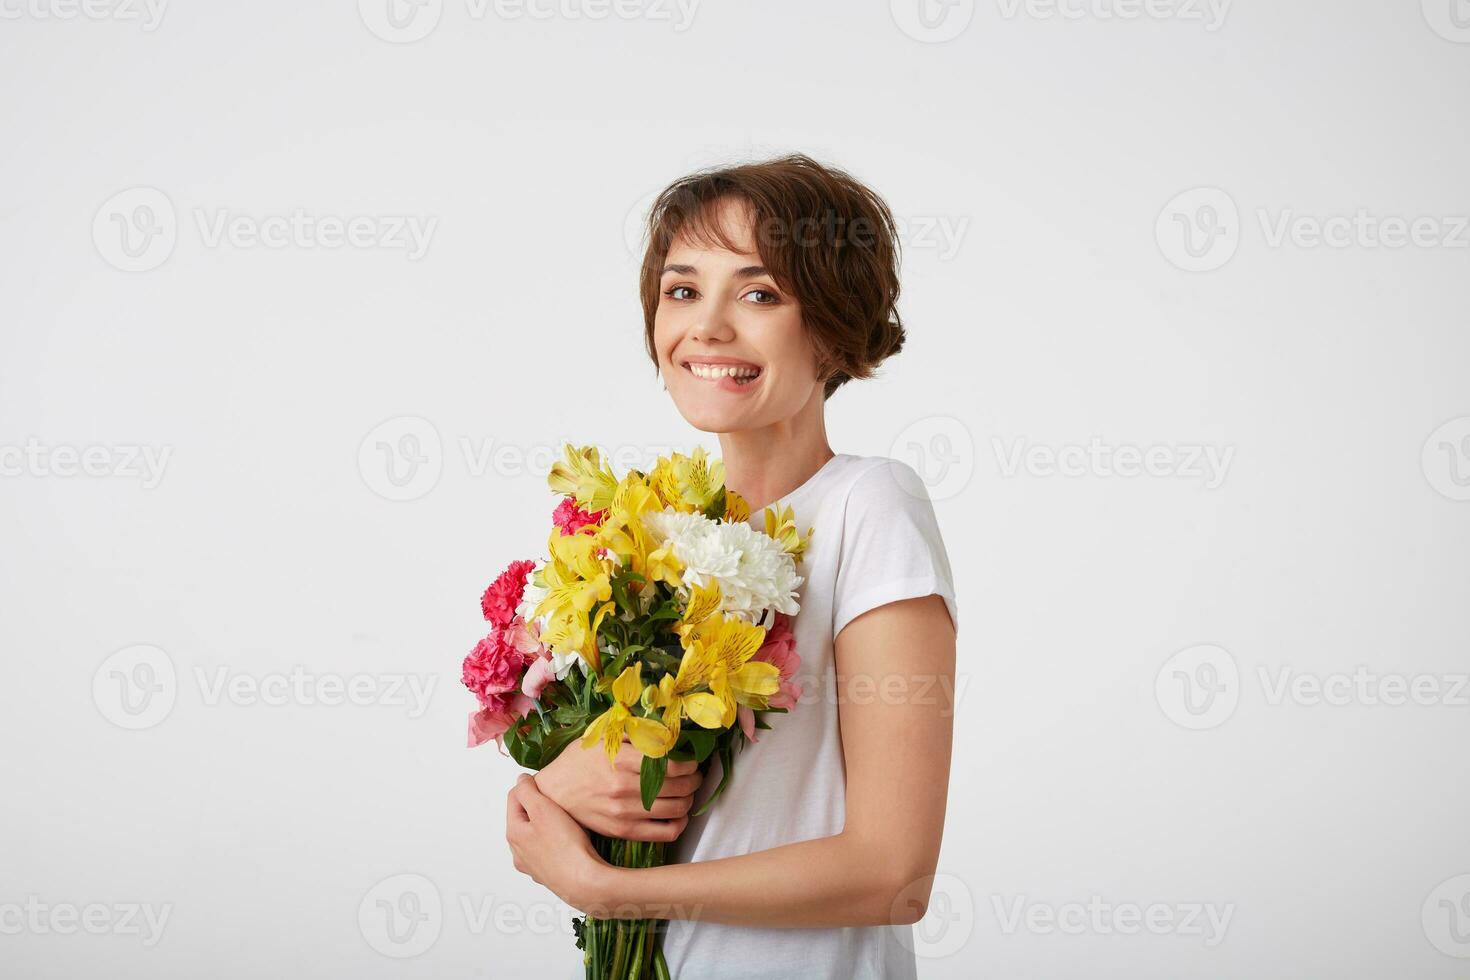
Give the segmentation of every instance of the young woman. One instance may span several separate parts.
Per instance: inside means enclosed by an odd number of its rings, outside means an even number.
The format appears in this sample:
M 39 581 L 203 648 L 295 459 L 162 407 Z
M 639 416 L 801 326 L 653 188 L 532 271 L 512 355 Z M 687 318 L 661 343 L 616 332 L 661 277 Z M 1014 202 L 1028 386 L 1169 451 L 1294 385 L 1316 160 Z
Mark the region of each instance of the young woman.
M 639 754 L 627 744 L 613 769 L 599 746 L 584 751 L 575 744 L 535 777 L 522 776 L 508 799 L 507 836 L 519 868 L 575 907 L 623 917 L 672 919 L 663 947 L 672 975 L 687 980 L 910 978 L 916 974 L 910 925 L 924 914 L 941 842 L 951 753 L 956 610 L 950 565 L 924 485 L 911 468 L 897 460 L 833 453 L 823 424 L 826 401 L 844 382 L 865 377 L 902 346 L 904 331 L 895 309 L 899 283 L 893 218 L 881 199 L 847 175 L 800 155 L 694 174 L 669 187 L 654 204 L 641 284 L 648 350 L 679 412 L 695 428 L 718 435 L 729 486 L 747 499 L 756 522 L 764 505 L 792 506 L 799 529 L 814 528 L 802 565 L 801 612 L 792 620 L 803 685 L 800 703 L 741 753 L 739 771 L 722 797 L 701 817 L 687 816 L 717 782 L 717 771 L 702 779 L 691 764 L 673 766 L 651 814 L 638 801 Z M 677 864 L 651 869 L 618 869 L 600 861 L 582 828 L 627 839 L 677 841 Z

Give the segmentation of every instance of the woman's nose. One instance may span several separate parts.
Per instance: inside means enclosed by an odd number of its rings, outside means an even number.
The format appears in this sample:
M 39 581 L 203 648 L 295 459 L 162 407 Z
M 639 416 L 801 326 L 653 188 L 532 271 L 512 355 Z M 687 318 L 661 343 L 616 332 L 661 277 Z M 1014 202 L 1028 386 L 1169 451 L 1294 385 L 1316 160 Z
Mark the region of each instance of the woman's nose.
M 734 329 L 728 318 L 721 315 L 709 315 L 698 321 L 691 330 L 692 339 L 703 341 L 726 341 L 732 339 L 735 335 Z

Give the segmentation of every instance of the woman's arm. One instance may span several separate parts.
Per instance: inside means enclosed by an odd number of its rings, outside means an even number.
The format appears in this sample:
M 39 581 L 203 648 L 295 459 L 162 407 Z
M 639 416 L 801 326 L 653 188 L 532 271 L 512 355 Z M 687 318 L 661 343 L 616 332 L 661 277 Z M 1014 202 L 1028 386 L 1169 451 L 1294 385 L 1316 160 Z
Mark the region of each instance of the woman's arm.
M 511 793 L 507 832 L 518 867 L 577 908 L 605 917 L 690 919 L 764 927 L 834 927 L 914 922 L 924 914 L 942 837 L 952 742 L 955 632 L 942 598 L 933 595 L 884 605 L 855 618 L 836 638 L 839 714 L 847 779 L 844 829 L 837 835 L 736 857 L 647 869 L 619 869 L 598 860 L 577 824 L 524 778 Z M 760 781 L 758 770 L 743 770 L 739 778 Z

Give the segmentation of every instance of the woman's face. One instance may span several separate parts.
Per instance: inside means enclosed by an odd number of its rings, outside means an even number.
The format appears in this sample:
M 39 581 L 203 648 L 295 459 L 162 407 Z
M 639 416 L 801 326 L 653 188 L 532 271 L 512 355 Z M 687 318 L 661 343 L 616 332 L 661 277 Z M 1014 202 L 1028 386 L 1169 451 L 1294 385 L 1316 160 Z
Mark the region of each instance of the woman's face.
M 797 300 L 777 287 L 774 277 L 762 266 L 747 206 L 731 198 L 718 203 L 712 218 L 741 249 L 733 252 L 714 245 L 694 245 L 681 234 L 670 247 L 660 281 L 661 295 L 655 316 L 654 344 L 666 385 L 680 413 L 693 426 L 706 432 L 730 432 L 767 426 L 787 420 L 820 393 L 816 354 L 805 333 Z

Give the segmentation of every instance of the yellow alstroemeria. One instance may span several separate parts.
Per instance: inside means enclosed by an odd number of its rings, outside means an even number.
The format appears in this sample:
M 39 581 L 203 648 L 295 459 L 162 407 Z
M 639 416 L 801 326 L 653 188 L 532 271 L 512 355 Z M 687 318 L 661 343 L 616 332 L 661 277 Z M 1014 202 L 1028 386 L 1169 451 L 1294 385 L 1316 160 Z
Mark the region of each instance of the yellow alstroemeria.
M 596 643 L 596 631 L 602 617 L 615 606 L 611 601 L 611 583 L 606 560 L 596 558 L 597 541 L 594 536 L 585 534 L 562 535 L 559 529 L 553 529 L 548 542 L 549 558 L 541 573 L 547 592 L 534 609 L 533 617 L 548 616 L 548 626 L 541 636 L 541 641 L 557 653 L 577 652 L 594 672 L 601 666 Z M 597 603 L 602 603 L 594 618 L 589 615 Z
M 578 505 L 584 509 L 593 512 L 603 510 L 611 503 L 618 481 L 596 447 L 574 447 L 568 444 L 564 448 L 565 460 L 554 464 L 548 476 L 548 485 L 557 493 L 572 495 Z
M 778 511 L 770 506 L 763 511 L 765 534 L 778 542 L 786 552 L 799 562 L 802 558 L 811 538 L 812 532 L 810 527 L 805 537 L 799 535 L 791 506 L 785 506 Z
M 663 504 L 682 512 L 703 512 L 712 506 L 724 488 L 725 473 L 722 460 L 710 459 L 703 447 L 696 447 L 689 457 L 676 452 L 670 457 L 660 457 L 650 476 L 650 482 Z
M 748 501 L 738 493 L 727 488 L 726 495 L 724 520 L 731 523 L 748 521 L 750 515 L 750 507 Z
M 635 664 L 627 667 L 610 686 L 614 704 L 591 723 L 581 738 L 581 745 L 586 749 L 601 740 L 610 762 L 615 762 L 625 734 L 636 749 L 644 755 L 655 758 L 665 755 L 673 746 L 677 734 L 657 720 L 634 715 L 631 710 L 639 704 L 644 687 L 641 677 L 641 665 Z
M 676 629 L 681 639 L 690 635 L 694 628 L 718 611 L 721 597 L 718 581 L 711 579 L 707 585 L 694 587 L 691 591 L 683 613 Z
M 595 672 L 601 668 L 600 655 L 596 642 L 597 632 L 604 617 L 615 610 L 616 602 L 608 601 L 598 606 L 589 623 L 587 615 L 570 608 L 553 613 L 549 618 L 546 626 L 539 635 L 539 640 L 550 649 L 559 653 L 575 652 L 587 664 L 589 672 Z
M 680 587 L 683 567 L 673 553 L 672 545 L 659 546 L 643 525 L 642 516 L 647 512 L 663 510 L 658 496 L 641 477 L 630 474 L 619 485 L 598 533 L 598 540 L 629 567 L 650 582 L 662 581 L 674 588 Z
M 682 511 L 691 511 L 692 507 L 684 503 L 673 471 L 672 462 L 669 457 L 659 457 L 648 476 L 648 484 L 658 497 L 661 507 L 670 507 Z
M 712 616 L 703 620 L 682 636 L 685 649 L 676 675 L 661 678 L 653 703 L 664 710 L 664 722 L 677 735 L 679 718 L 687 718 L 707 729 L 727 728 L 734 723 L 739 704 L 761 710 L 767 707 L 768 698 L 779 690 L 780 670 L 773 664 L 751 660 L 764 640 L 765 629 L 736 618 Z

